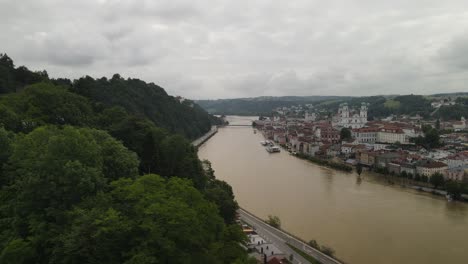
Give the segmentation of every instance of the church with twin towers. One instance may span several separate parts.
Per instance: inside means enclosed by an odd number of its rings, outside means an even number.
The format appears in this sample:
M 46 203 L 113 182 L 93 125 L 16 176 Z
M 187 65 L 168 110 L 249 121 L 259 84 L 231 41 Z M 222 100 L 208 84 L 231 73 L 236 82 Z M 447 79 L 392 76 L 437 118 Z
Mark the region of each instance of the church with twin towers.
M 332 119 L 332 123 L 333 127 L 342 128 L 344 127 L 352 129 L 356 128 L 360 128 L 365 126 L 367 122 L 368 103 L 361 103 L 360 109 L 350 109 L 347 103 L 342 103 L 339 107 L 338 112 Z

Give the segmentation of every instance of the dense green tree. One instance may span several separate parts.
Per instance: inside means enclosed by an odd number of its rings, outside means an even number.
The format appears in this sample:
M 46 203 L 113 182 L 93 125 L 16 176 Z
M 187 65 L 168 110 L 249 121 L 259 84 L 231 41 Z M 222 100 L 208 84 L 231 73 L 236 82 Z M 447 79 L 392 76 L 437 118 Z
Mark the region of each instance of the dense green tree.
M 96 195 L 100 191 L 105 191 L 111 180 L 123 177 L 135 177 L 137 173 L 138 160 L 135 154 L 122 147 L 120 143 L 104 132 L 90 129 L 79 129 L 68 127 L 61 129 L 54 127 L 41 127 L 26 135 L 22 136 L 14 143 L 12 153 L 5 168 L 3 181 L 5 185 L 0 195 L 3 205 L 1 215 L 9 217 L 0 222 L 3 227 L 11 230 L 18 237 L 24 239 L 32 237 L 36 246 L 40 246 L 43 254 L 47 251 L 47 241 L 65 222 L 65 211 L 70 209 L 84 198 Z
M 438 147 L 441 145 L 440 140 L 440 135 L 438 130 L 431 127 L 425 127 L 427 128 L 422 128 L 426 131 L 424 137 L 420 136 L 419 136 L 415 138 L 411 138 L 410 141 L 418 145 L 425 146 L 423 147 L 429 148 L 433 148 Z
M 274 215 L 268 215 L 268 220 L 267 218 L 266 223 L 276 228 L 280 228 L 281 226 L 281 221 L 279 217 Z
M 445 188 L 448 194 L 454 199 L 460 199 L 463 189 L 461 184 L 455 181 L 447 181 L 445 184 Z
M 443 186 L 445 181 L 444 176 L 440 173 L 435 173 L 430 177 L 429 181 L 436 189 L 440 186 Z
M 308 243 L 308 245 L 312 247 L 312 248 L 319 249 L 320 249 L 320 247 L 316 240 L 310 240 Z
M 352 137 L 351 130 L 348 128 L 342 128 L 340 132 L 340 139 L 343 140 L 347 141 L 351 139 Z
M 321 247 L 320 251 L 325 254 L 331 257 L 333 257 L 335 254 L 335 250 L 332 248 L 328 246 L 324 246 L 326 245 L 322 246 Z
M 222 263 L 231 263 L 240 256 L 244 255 L 239 245 L 245 238 L 236 226 L 225 228 L 222 220 L 217 214 L 216 206 L 206 201 L 201 194 L 193 187 L 189 181 L 178 178 L 173 178 L 166 180 L 156 175 L 145 175 L 135 180 L 123 179 L 117 181 L 112 184 L 113 190 L 109 193 L 86 201 L 72 211 L 69 216 L 72 222 L 71 226 L 60 236 L 54 249 L 53 263 Z M 223 251 L 233 253 L 232 255 L 218 254 Z
M 458 103 L 454 105 L 445 106 L 441 106 L 438 112 L 437 111 L 437 116 L 443 119 L 444 120 L 460 120 L 462 116 L 463 117 L 467 118 L 468 114 L 468 105 L 463 103 Z
M 11 154 L 13 149 L 13 143 L 15 135 L 12 133 L 7 131 L 2 127 L 0 127 L 0 188 L 2 187 L 4 183 L 3 168 Z
M 227 224 L 233 224 L 235 221 L 236 213 L 239 207 L 235 200 L 232 188 L 230 185 L 223 181 L 217 180 L 215 177 L 214 171 L 211 166 L 211 163 L 207 160 L 203 160 L 203 165 L 204 171 L 207 178 L 207 182 L 206 187 L 204 191 L 206 198 L 210 201 L 216 204 L 221 215 Z
M 28 132 L 41 125 L 50 124 L 65 125 L 65 124 L 81 126 L 89 125 L 92 121 L 92 109 L 87 99 L 69 92 L 64 88 L 58 87 L 48 83 L 40 83 L 25 88 L 21 93 L 11 94 L 0 99 L 0 111 L 5 111 L 7 117 L 0 117 L 0 121 L 5 127 L 12 128 L 16 128 L 16 131 Z
M 90 98 L 69 91 L 77 91 L 71 81 L 66 79 L 49 80 L 46 71 L 32 73 L 25 67 L 15 68 L 10 57 L 0 55 L 0 93 L 9 93 L 0 97 L 0 263 L 229 263 L 252 263 L 240 245 L 247 239 L 238 225 L 232 224 L 238 207 L 231 188 L 227 183 L 215 179 L 214 172 L 204 171 L 195 149 L 188 140 L 171 132 L 193 137 L 218 121 L 189 101 L 182 102 L 165 94 L 164 90 L 138 80 L 125 80 L 117 74 L 111 80 L 83 78 L 86 83 L 78 93 Z M 98 91 L 106 100 L 96 100 L 95 92 L 103 87 L 112 91 Z M 137 174 L 157 173 L 163 176 L 149 175 L 138 178 Z M 121 100 L 125 98 L 138 98 L 128 103 Z M 179 127 L 170 124 L 186 123 Z M 23 88 L 32 82 L 36 84 Z
M 425 135 L 425 142 L 429 147 L 434 148 L 439 146 L 440 145 L 439 138 L 440 140 L 439 132 L 435 129 L 430 129 Z
M 363 170 L 362 166 L 360 163 L 356 165 L 356 171 L 358 175 L 359 176 L 360 176 Z
M 5 247 L 0 252 L 0 263 L 9 264 L 20 264 L 35 263 L 35 257 L 36 253 L 33 247 L 31 242 L 23 239 L 14 239 L 9 241 Z
M 152 83 L 146 83 L 137 79 L 124 79 L 116 73 L 110 80 L 103 78 L 96 80 L 88 76 L 77 80 L 73 83 L 72 90 L 77 93 L 108 106 L 122 106 L 128 113 L 147 118 L 154 122 L 155 124 L 168 130 L 185 136 L 192 139 L 200 136 L 210 130 L 211 125 L 221 121 L 209 115 L 199 106 L 188 100 L 180 100 L 168 95 L 164 89 Z

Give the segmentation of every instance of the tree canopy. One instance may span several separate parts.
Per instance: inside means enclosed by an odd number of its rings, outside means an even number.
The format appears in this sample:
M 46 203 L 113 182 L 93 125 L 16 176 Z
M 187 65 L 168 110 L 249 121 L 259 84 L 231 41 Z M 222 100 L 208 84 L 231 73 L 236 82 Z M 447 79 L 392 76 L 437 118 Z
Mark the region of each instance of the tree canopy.
M 110 82 L 104 101 L 74 89 L 74 83 L 66 79 L 49 80 L 45 72 L 37 73 L 41 78 L 29 78 L 28 68 L 16 68 L 9 57 L 2 55 L 0 59 L 0 89 L 3 94 L 0 98 L 0 263 L 201 263 L 251 263 L 241 245 L 246 239 L 239 226 L 234 223 L 235 213 L 238 207 L 231 188 L 227 183 L 217 180 L 210 166 L 204 169 L 195 149 L 187 138 L 195 136 L 210 126 L 213 119 L 204 111 L 189 103 L 172 113 L 170 108 L 181 102 L 166 94 L 162 88 L 157 89 L 138 80 L 124 80 L 116 75 Z M 129 106 L 121 102 L 125 96 L 145 97 L 158 92 L 152 99 L 161 109 L 144 112 L 133 100 Z M 176 122 L 186 123 L 178 128 L 167 125 Z M 114 96 L 124 96 L 115 101 L 105 101 Z M 160 122 L 155 116 L 159 113 L 166 116 Z M 8 69 L 10 75 L 3 74 L 2 67 Z M 134 85 L 139 87 L 131 91 Z

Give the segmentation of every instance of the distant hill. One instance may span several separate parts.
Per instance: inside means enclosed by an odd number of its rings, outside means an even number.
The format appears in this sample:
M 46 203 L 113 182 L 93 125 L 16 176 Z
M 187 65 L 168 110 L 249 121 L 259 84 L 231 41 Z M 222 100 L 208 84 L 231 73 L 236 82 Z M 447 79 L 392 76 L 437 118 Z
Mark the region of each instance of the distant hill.
M 444 120 L 458 120 L 463 116 L 468 117 L 468 108 L 467 103 L 468 93 L 461 93 L 449 93 L 430 95 L 385 95 L 362 97 L 324 96 L 305 96 L 261 97 L 249 98 L 206 100 L 201 100 L 195 101 L 201 106 L 210 113 L 225 115 L 270 115 L 274 109 L 280 107 L 288 107 L 301 104 L 312 104 L 316 110 L 326 114 L 331 114 L 335 113 L 341 103 L 347 103 L 352 107 L 358 107 L 363 102 L 369 103 L 369 110 L 368 115 L 370 119 L 386 117 L 390 115 L 414 115 L 418 114 L 426 118 L 430 117 L 437 118 Z M 442 106 L 437 112 L 431 105 L 431 101 L 450 100 L 457 103 L 454 105 L 450 105 Z
M 323 101 L 343 100 L 351 97 L 333 96 L 294 96 L 272 97 L 262 96 L 264 97 L 229 99 L 207 100 L 200 100 L 194 101 L 210 113 L 222 115 L 263 115 L 270 114 L 272 110 L 278 107 L 288 107 L 293 105 L 315 103 Z

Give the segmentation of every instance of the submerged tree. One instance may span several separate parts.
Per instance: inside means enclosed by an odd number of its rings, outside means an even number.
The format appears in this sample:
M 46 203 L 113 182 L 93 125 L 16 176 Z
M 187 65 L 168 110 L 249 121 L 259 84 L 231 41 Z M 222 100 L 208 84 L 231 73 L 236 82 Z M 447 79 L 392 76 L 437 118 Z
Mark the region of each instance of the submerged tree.
M 267 218 L 266 223 L 276 228 L 280 228 L 281 226 L 281 221 L 279 217 L 274 215 L 268 215 L 268 220 Z
M 358 176 L 360 176 L 363 170 L 362 165 L 361 164 L 357 164 L 356 169 L 356 173 L 357 171 Z

